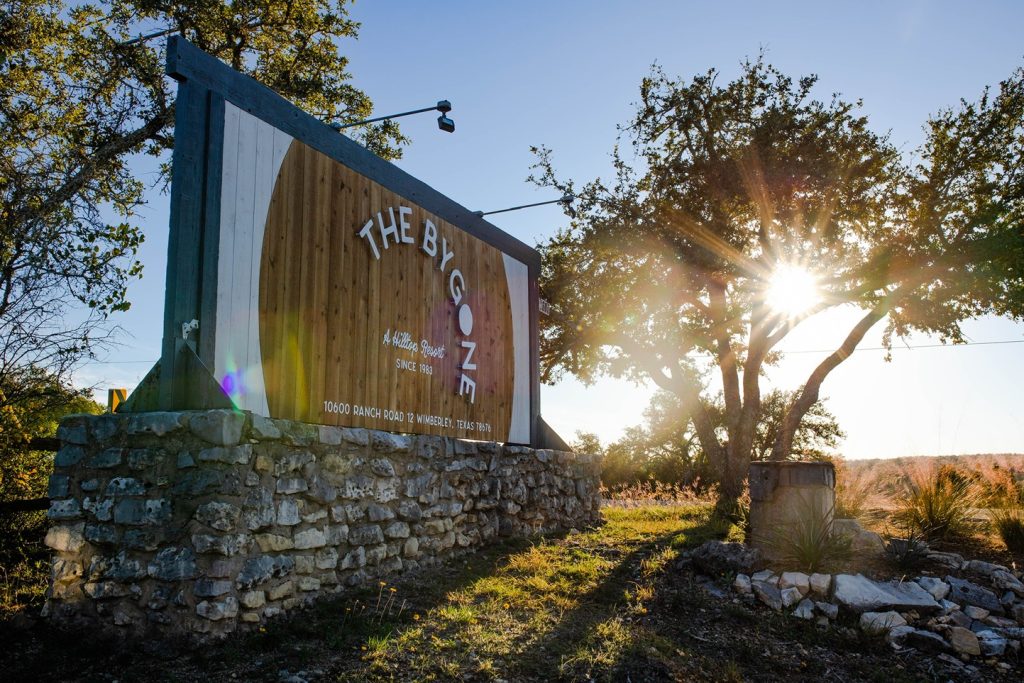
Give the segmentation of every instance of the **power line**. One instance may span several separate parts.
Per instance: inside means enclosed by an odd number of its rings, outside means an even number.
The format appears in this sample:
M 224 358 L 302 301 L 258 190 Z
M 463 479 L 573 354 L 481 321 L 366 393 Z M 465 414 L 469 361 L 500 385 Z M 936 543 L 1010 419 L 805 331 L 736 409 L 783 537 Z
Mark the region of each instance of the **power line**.
M 908 350 L 926 348 L 954 348 L 967 346 L 1003 345 L 1024 343 L 1024 339 L 1018 340 L 1005 340 L 974 342 L 966 342 L 959 344 L 925 344 L 915 345 L 893 346 L 891 350 Z M 156 360 L 151 360 L 92 361 L 82 364 L 87 365 L 138 364 L 154 364 Z M 836 349 L 804 349 L 800 350 L 780 350 L 779 353 L 790 354 L 831 353 Z M 856 347 L 853 352 L 887 350 L 886 347 L 877 346 L 873 347 Z
M 1007 340 L 976 342 L 966 342 L 958 344 L 942 344 L 944 343 L 915 345 L 893 346 L 891 350 L 908 350 L 924 348 L 953 348 L 967 346 L 999 345 L 1024 343 L 1024 339 L 1020 340 Z M 833 353 L 837 349 L 807 349 L 803 350 L 780 350 L 779 353 L 790 354 Z M 890 350 L 885 347 L 879 346 L 875 347 L 857 347 L 852 351 L 867 351 Z

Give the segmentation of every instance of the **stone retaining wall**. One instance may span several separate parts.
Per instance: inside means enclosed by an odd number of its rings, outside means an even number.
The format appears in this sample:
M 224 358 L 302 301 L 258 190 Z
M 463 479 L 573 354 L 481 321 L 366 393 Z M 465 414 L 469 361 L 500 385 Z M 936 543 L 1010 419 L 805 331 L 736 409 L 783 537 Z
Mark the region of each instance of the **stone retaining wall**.
M 58 621 L 102 626 L 136 635 L 223 634 L 309 603 L 320 595 L 365 583 L 373 577 L 436 564 L 445 557 L 478 547 L 499 536 L 523 536 L 595 523 L 599 513 L 599 468 L 595 457 L 490 443 L 303 424 L 229 410 L 69 417 L 57 431 L 62 443 L 50 482 L 51 526 L 45 542 L 55 550 L 47 613 Z

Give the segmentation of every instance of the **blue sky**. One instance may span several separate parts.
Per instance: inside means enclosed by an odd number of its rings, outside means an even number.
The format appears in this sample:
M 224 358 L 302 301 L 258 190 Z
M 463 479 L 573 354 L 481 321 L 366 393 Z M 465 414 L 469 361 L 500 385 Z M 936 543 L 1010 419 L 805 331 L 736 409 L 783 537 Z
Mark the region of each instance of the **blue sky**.
M 620 125 L 630 118 L 641 80 L 655 62 L 669 74 L 688 77 L 715 66 L 726 80 L 738 72 L 740 61 L 765 49 L 769 61 L 789 75 L 819 74 L 819 98 L 838 92 L 848 99 L 861 99 L 875 131 L 886 132 L 908 155 L 920 143 L 927 114 L 978 96 L 985 84 L 995 84 L 1024 63 L 1024 2 L 668 2 L 520 1 L 515 3 L 360 0 L 350 12 L 362 25 L 359 40 L 343 43 L 355 84 L 371 96 L 380 114 L 430 105 L 442 97 L 452 101 L 456 134 L 441 133 L 429 115 L 404 119 L 403 130 L 414 139 L 399 166 L 467 207 L 488 210 L 554 198 L 552 192 L 527 184 L 533 144 L 551 146 L 559 173 L 582 181 L 610 173 L 609 155 Z M 1024 343 L 953 348 L 897 350 L 892 363 L 884 363 L 881 351 L 860 351 L 830 376 L 822 390 L 848 436 L 841 451 L 849 457 L 883 457 L 920 454 L 1024 451 Z M 77 374 L 80 384 L 133 387 L 159 353 L 167 231 L 166 196 L 155 196 L 143 217 L 148 240 L 142 252 L 145 279 L 129 288 L 133 309 L 118 321 L 126 333 L 121 349 Z M 579 430 L 597 432 L 606 443 L 640 420 L 651 389 L 608 380 L 588 388 L 570 380 L 542 389 L 542 413 L 565 438 Z M 492 217 L 496 226 L 533 245 L 566 222 L 558 208 L 544 207 Z M 787 350 L 812 351 L 834 347 L 848 327 L 842 313 L 835 318 L 803 327 L 782 345 Z M 824 353 L 797 353 L 767 375 L 771 385 L 794 389 Z M 1024 340 L 1024 326 L 999 319 L 970 322 L 967 335 L 974 341 Z M 880 328 L 862 346 L 877 346 Z M 929 344 L 936 340 L 915 337 L 910 344 Z M 152 166 L 139 163 L 139 173 L 152 174 Z

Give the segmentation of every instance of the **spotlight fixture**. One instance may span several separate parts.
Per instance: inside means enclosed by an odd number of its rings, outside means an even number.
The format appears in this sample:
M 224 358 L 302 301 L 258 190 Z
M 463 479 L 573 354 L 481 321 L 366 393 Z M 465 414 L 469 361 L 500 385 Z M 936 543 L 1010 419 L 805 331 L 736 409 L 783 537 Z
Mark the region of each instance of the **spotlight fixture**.
M 344 129 L 367 124 L 379 121 L 387 120 L 430 111 L 438 111 L 442 113 L 437 120 L 439 129 L 446 132 L 451 133 L 455 131 L 455 124 L 453 120 L 445 115 L 452 109 L 451 103 L 447 100 L 440 100 L 433 106 L 409 111 L 396 114 L 372 118 L 357 122 L 345 124 L 338 122 L 334 122 L 330 124 L 331 128 L 339 132 Z

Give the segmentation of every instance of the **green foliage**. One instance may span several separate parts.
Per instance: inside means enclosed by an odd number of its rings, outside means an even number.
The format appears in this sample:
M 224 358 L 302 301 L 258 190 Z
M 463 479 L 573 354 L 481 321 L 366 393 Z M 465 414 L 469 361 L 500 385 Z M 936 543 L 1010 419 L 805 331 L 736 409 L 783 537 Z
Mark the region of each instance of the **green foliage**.
M 979 502 L 978 494 L 969 476 L 957 468 L 949 466 L 943 466 L 930 473 L 919 473 L 911 477 L 904 492 L 897 500 L 896 519 L 902 526 L 928 540 L 942 540 L 952 536 L 963 536 L 972 529 L 971 511 Z
M 602 483 L 610 488 L 645 482 L 655 482 L 703 490 L 719 482 L 721 472 L 707 455 L 677 396 L 669 392 L 660 391 L 655 393 L 644 413 L 645 424 L 627 429 L 622 438 L 603 449 L 595 435 L 579 433 L 573 446 L 576 451 L 602 454 Z M 844 435 L 834 415 L 820 402 L 814 405 L 796 431 L 791 460 L 814 460 L 831 459 L 831 453 Z M 756 426 L 752 458 L 756 460 L 768 459 L 787 407 L 794 397 L 793 393 L 774 390 L 764 397 Z M 708 408 L 712 426 L 722 435 L 727 431 L 725 401 L 718 395 Z
M 104 408 L 89 398 L 87 390 L 74 389 L 50 372 L 29 366 L 9 375 L 0 382 L 0 500 L 15 500 L 45 496 L 48 478 L 52 468 L 53 453 L 27 450 L 26 446 L 33 437 L 53 437 L 62 416 L 74 413 L 101 413 Z
M 717 70 L 678 81 L 657 69 L 642 82 L 636 117 L 623 129 L 637 161 L 614 147 L 614 177 L 580 184 L 557 177 L 551 151 L 540 147 L 534 181 L 577 196 L 577 218 L 543 245 L 542 292 L 553 308 L 542 324 L 541 355 L 545 380 L 569 372 L 588 382 L 601 375 L 647 380 L 675 396 L 711 464 L 723 472 L 723 493 L 736 496 L 756 445 L 755 428 L 761 409 L 760 375 L 778 359 L 778 344 L 805 318 L 837 306 L 859 307 L 864 313 L 838 349 L 819 364 L 785 407 L 770 448 L 773 459 L 786 459 L 796 450 L 795 431 L 818 400 L 822 382 L 858 345 L 872 326 L 888 317 L 887 339 L 918 330 L 961 342 L 960 321 L 985 313 L 1024 316 L 1024 173 L 1020 172 L 1024 142 L 1024 70 L 1019 69 L 995 91 L 930 119 L 926 144 L 904 156 L 886 137 L 872 132 L 858 102 L 813 99 L 816 77 L 789 78 L 759 58 L 745 63 L 737 79 L 722 84 Z M 767 297 L 773 274 L 786 268 L 804 268 L 816 279 L 820 301 L 798 315 L 774 310 Z M 708 368 L 718 369 L 723 390 L 726 429 L 716 429 Z
M 137 213 L 146 189 L 128 165 L 132 155 L 147 154 L 164 161 L 173 143 L 174 99 L 172 81 L 164 76 L 163 38 L 125 42 L 142 34 L 177 32 L 239 70 L 249 74 L 320 118 L 357 121 L 371 114 L 371 101 L 352 84 L 337 42 L 355 37 L 358 25 L 347 17 L 345 0 L 254 0 L 243 2 L 116 0 L 100 4 L 54 0 L 7 0 L 0 3 L 0 386 L 10 373 L 31 365 L 46 367 L 62 377 L 80 360 L 110 339 L 109 314 L 129 308 L 126 285 L 142 273 L 136 255 L 144 237 Z M 395 159 L 404 140 L 394 123 L 359 128 L 360 141 L 382 156 Z M 86 311 L 71 318 L 63 314 L 75 301 Z
M 27 450 L 27 444 L 33 437 L 54 437 L 60 418 L 72 413 L 101 413 L 103 408 L 89 398 L 87 391 L 74 389 L 63 383 L 53 373 L 34 367 L 25 367 L 7 375 L 0 384 L 0 501 L 17 500 L 45 497 L 53 458 L 52 452 Z M 25 512 L 0 516 L 0 612 L 21 610 L 28 606 L 41 606 L 49 572 L 49 550 L 42 542 L 47 525 L 45 512 Z

